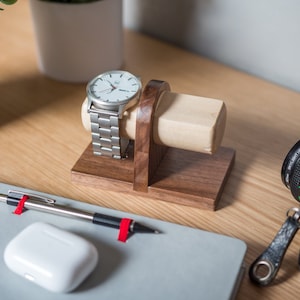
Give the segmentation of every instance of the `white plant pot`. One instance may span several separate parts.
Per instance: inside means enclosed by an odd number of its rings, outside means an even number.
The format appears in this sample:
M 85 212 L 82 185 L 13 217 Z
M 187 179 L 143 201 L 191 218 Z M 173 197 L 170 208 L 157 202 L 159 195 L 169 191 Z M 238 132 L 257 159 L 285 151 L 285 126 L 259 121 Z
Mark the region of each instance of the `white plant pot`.
M 72 82 L 87 82 L 97 75 L 108 70 L 119 69 L 123 61 L 123 39 L 122 16 L 122 0 L 100 0 L 88 3 L 71 4 L 34 0 L 30 0 L 30 5 L 36 41 L 37 55 L 39 68 L 41 72 L 50 77 L 58 80 Z

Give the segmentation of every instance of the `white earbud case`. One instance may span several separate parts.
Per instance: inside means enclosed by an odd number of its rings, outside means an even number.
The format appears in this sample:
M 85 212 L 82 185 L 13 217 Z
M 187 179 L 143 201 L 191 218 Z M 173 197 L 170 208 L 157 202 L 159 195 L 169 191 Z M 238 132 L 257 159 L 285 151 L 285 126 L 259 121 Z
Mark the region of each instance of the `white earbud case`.
M 83 238 L 49 224 L 39 222 L 31 225 L 26 228 L 13 239 L 7 246 L 4 253 L 4 260 L 9 269 L 23 277 L 53 292 L 70 292 L 80 285 L 89 274 L 93 271 L 97 264 L 98 260 L 98 252 L 94 245 Z

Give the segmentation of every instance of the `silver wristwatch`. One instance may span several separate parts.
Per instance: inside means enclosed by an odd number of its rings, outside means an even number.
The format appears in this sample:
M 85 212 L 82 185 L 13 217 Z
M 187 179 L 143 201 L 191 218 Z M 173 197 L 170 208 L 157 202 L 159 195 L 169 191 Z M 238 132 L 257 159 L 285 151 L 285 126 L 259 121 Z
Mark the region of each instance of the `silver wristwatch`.
M 87 87 L 88 109 L 88 114 L 90 115 L 93 151 L 94 155 L 103 155 L 118 159 L 126 157 L 126 150 L 129 141 L 121 137 L 120 138 L 119 121 L 122 117 L 124 112 L 129 108 L 135 105 L 139 99 L 141 88 L 141 82 L 137 77 L 128 72 L 120 70 L 110 71 L 97 76 L 88 83 Z

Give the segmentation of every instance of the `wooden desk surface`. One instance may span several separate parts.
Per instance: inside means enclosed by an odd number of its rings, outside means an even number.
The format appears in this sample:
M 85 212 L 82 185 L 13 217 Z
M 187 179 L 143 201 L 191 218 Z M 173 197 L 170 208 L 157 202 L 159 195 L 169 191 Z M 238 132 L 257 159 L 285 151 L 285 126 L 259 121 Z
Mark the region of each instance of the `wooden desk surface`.
M 102 206 L 118 209 L 228 235 L 244 240 L 248 246 L 246 260 L 247 268 L 271 241 L 285 219 L 286 209 L 298 205 L 281 181 L 280 174 L 282 162 L 289 149 L 300 137 L 299 122 L 300 94 L 235 70 L 142 35 L 126 31 L 125 38 L 125 68 L 142 77 L 144 83 L 151 79 L 159 79 L 168 81 L 173 91 L 183 93 L 215 98 L 224 100 L 227 106 L 228 118 L 223 145 L 236 149 L 237 153 L 235 165 L 224 191 L 218 210 L 214 212 L 176 205 L 146 198 L 108 192 L 73 184 L 70 179 L 70 170 L 90 141 L 90 136 L 81 126 L 80 110 L 85 94 L 85 84 L 70 84 L 54 81 L 41 75 L 37 69 L 29 9 L 27 0 L 22 1 L 0 13 L 0 41 L 1 45 L 0 68 L 0 181 L 66 197 L 98 204 Z M 289 299 L 297 294 L 300 282 L 300 276 L 297 263 L 300 246 L 300 236 L 297 235 L 288 250 L 274 285 L 264 288 L 259 288 L 251 284 L 246 273 L 237 299 Z

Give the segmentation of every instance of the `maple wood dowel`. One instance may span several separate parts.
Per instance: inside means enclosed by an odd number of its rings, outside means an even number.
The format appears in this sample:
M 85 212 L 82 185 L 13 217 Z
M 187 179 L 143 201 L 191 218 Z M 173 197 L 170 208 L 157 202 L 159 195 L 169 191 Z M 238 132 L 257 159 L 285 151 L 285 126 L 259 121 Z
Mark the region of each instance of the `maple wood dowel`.
M 154 116 L 153 127 L 153 139 L 156 144 L 187 150 L 206 153 L 214 153 L 220 146 L 224 133 L 226 121 L 226 108 L 224 102 L 220 100 L 166 91 L 161 94 Z M 134 107 L 125 113 L 120 126 L 121 136 L 135 140 L 136 116 L 137 107 Z M 87 98 L 82 104 L 82 121 L 85 129 L 90 131 L 90 120 L 87 111 Z

